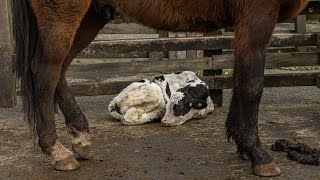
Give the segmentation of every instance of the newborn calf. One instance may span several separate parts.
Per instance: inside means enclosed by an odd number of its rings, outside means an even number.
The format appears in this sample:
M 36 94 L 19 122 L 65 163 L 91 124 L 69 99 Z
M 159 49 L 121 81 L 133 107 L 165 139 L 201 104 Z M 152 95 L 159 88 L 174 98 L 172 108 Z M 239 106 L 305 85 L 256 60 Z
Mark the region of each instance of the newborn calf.
M 205 117 L 214 110 L 214 106 L 210 97 L 208 87 L 205 83 L 198 78 L 194 72 L 188 71 L 182 71 L 184 72 L 164 75 L 158 77 L 151 81 L 149 80 L 144 80 L 137 82 L 131 84 L 120 92 L 110 103 L 108 109 L 113 117 L 120 120 L 125 125 L 137 125 L 161 119 L 162 126 L 171 126 L 180 125 L 193 118 L 201 118 Z

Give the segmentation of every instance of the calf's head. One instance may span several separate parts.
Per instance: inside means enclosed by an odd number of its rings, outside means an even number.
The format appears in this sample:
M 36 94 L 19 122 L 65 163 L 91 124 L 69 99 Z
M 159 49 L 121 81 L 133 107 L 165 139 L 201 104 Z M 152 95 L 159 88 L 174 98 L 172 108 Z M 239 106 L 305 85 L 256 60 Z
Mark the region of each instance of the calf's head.
M 161 121 L 162 125 L 167 126 L 171 126 L 180 125 L 191 119 L 195 117 L 199 112 L 207 107 L 207 99 L 209 95 L 209 91 L 207 86 L 206 85 L 201 83 L 202 84 L 190 84 L 185 87 L 180 89 L 172 94 L 169 101 L 167 102 L 166 111 L 165 115 L 164 116 Z

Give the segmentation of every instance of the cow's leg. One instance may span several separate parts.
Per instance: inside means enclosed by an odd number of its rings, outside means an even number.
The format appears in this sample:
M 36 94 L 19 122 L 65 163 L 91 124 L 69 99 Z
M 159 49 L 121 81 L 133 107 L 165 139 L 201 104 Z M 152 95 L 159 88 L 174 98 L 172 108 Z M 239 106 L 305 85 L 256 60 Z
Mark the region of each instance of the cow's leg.
M 75 99 L 71 92 L 71 91 L 66 80 L 66 73 L 70 64 L 75 56 L 92 41 L 99 31 L 104 26 L 107 21 L 96 13 L 91 7 L 88 12 L 84 18 L 77 32 L 71 49 L 66 59 L 63 64 L 59 80 L 55 94 L 55 99 L 58 103 L 61 110 L 65 118 L 66 125 L 70 134 L 72 138 L 72 148 L 75 154 L 80 158 L 84 159 L 88 159 L 89 157 L 91 145 L 88 122 L 85 116 L 77 104 Z
M 39 27 L 39 34 L 42 47 L 33 62 L 32 66 L 34 90 L 34 100 L 36 112 L 36 129 L 39 139 L 39 144 L 42 150 L 47 154 L 52 157 L 54 168 L 58 170 L 73 170 L 78 168 L 79 166 L 72 152 L 65 148 L 58 140 L 55 128 L 54 113 L 54 94 L 58 83 L 63 62 L 70 50 L 74 37 L 84 15 L 87 11 L 90 5 L 91 1 L 81 1 L 81 2 L 74 0 L 69 1 L 57 0 L 54 2 L 60 6 L 52 6 L 52 1 L 38 1 L 30 1 L 36 10 L 35 13 Z
M 252 163 L 253 172 L 257 175 L 262 176 L 276 176 L 280 174 L 280 170 L 274 162 L 272 157 L 264 150 L 262 149 L 258 133 L 258 116 L 260 100 L 263 92 L 264 72 L 265 62 L 268 44 L 276 23 L 278 10 L 279 6 L 276 1 L 258 1 L 262 2 L 261 6 L 255 6 L 244 12 L 239 21 L 235 28 L 235 63 L 233 80 L 234 82 L 233 94 L 230 109 L 226 123 L 227 131 L 227 135 L 229 139 L 234 139 L 238 147 L 238 153 L 248 156 Z

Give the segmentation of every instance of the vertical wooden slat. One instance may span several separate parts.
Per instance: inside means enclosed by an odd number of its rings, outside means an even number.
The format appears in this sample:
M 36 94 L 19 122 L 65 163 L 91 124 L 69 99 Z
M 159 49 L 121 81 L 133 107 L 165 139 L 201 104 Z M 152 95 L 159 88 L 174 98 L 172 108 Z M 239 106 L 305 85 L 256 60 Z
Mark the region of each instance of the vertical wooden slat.
M 187 52 L 186 50 L 186 55 L 187 59 L 196 59 L 197 57 L 197 50 L 188 50 Z M 196 33 L 187 33 L 187 37 L 195 37 L 196 35 Z
M 296 17 L 295 22 L 295 33 L 304 34 L 307 32 L 306 23 L 307 20 L 306 15 L 300 15 Z M 301 52 L 307 52 L 307 47 L 302 47 L 296 46 L 296 51 Z
M 161 52 L 156 52 L 157 51 L 153 52 L 150 52 L 149 55 L 150 60 L 157 60 L 161 59 L 161 55 L 160 57 Z M 166 31 L 159 31 L 159 38 L 169 37 L 169 33 Z M 163 56 L 168 57 L 168 53 L 164 53 L 166 54 Z
M 296 17 L 295 22 L 295 32 L 298 33 L 302 34 L 306 33 L 307 29 L 306 26 L 306 22 L 307 20 L 306 15 L 300 15 Z
M 223 93 L 222 89 L 211 89 L 210 92 L 210 96 L 215 105 L 216 106 L 221 107 L 223 104 Z M 204 53 L 204 57 L 211 57 L 215 55 L 221 55 L 222 53 L 222 49 L 218 49 L 220 50 L 205 50 Z M 203 73 L 204 76 L 213 76 L 222 75 L 222 69 L 218 70 L 205 70 Z M 217 35 L 221 35 L 222 33 L 222 31 L 218 31 L 220 32 L 216 32 L 213 34 L 204 34 L 207 36 Z
M 179 59 L 178 51 L 169 51 L 168 54 L 168 59 Z M 168 37 L 172 38 L 179 37 L 182 35 L 183 36 L 181 33 L 177 32 L 169 32 L 168 35 Z
M 13 108 L 16 104 L 16 100 L 15 79 L 15 74 L 13 64 L 13 51 L 11 31 L 11 17 L 9 0 L 1 0 L 0 3 L 0 59 L 0 96 L 0 108 Z

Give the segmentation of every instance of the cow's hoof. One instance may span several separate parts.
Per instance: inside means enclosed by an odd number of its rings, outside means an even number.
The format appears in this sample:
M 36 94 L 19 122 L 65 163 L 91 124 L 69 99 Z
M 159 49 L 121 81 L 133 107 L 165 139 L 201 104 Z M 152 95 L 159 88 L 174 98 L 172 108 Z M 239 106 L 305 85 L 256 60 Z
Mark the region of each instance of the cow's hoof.
M 255 165 L 253 168 L 253 173 L 258 176 L 265 177 L 270 177 L 279 176 L 281 174 L 281 170 L 280 169 L 273 160 L 272 162 L 271 160 L 271 162 L 263 164 Z
M 77 161 L 74 157 L 75 156 L 70 156 L 65 159 L 59 160 L 60 161 L 55 161 L 53 165 L 54 167 L 54 169 L 61 171 L 70 171 L 75 170 L 79 168 L 79 165 Z
M 54 169 L 62 171 L 66 171 L 75 170 L 79 168 L 79 165 L 72 152 L 66 148 L 57 140 L 55 144 L 48 150 L 48 154 L 52 157 L 52 162 Z
M 78 159 L 82 160 L 86 160 L 89 159 L 90 155 L 91 147 L 91 137 L 89 132 L 84 132 L 78 131 L 74 128 L 69 128 L 69 132 L 72 138 L 72 149 L 77 158 Z
M 80 143 L 76 144 L 74 144 L 72 145 L 72 149 L 75 154 L 77 158 L 78 159 L 82 160 L 86 160 L 90 158 L 91 145 L 84 145 Z

